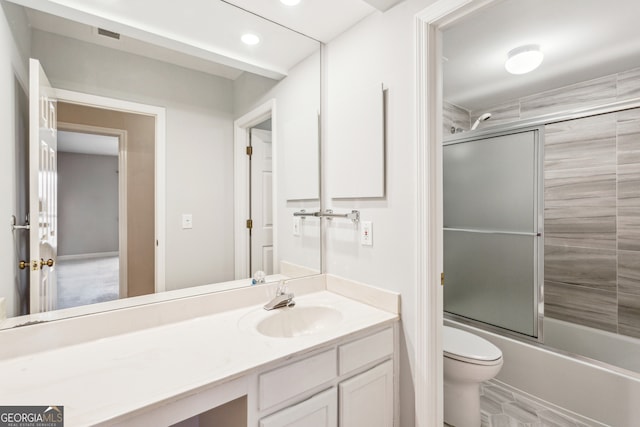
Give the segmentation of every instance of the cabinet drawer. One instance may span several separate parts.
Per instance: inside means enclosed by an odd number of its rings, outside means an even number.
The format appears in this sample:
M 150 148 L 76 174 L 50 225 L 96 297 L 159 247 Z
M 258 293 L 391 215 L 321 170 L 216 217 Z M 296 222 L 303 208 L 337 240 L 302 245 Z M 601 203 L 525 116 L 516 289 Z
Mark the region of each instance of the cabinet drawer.
M 339 374 L 342 375 L 365 365 L 393 354 L 394 346 L 393 331 L 391 327 L 375 334 L 348 344 L 339 347 Z
M 337 369 L 336 364 L 336 352 L 333 348 L 332 350 L 313 356 L 263 374 L 259 376 L 259 409 L 263 410 L 289 399 L 315 387 L 319 386 L 335 378 Z

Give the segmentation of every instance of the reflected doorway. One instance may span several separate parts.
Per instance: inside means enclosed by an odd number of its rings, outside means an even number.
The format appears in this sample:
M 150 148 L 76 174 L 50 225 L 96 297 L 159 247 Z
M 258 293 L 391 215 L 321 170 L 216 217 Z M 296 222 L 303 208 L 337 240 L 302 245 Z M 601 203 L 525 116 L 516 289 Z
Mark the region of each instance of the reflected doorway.
M 58 138 L 62 140 L 60 158 L 58 162 L 60 197 L 58 208 L 59 242 L 58 275 L 58 308 L 65 308 L 154 293 L 155 285 L 155 117 L 149 115 L 58 101 Z
M 121 176 L 120 170 L 125 161 L 119 155 L 125 152 L 126 132 L 87 126 L 82 127 L 82 131 L 75 125 L 60 123 L 58 134 L 58 229 L 57 308 L 61 309 L 119 299 L 121 289 L 126 289 L 126 275 L 121 276 L 125 283 L 120 284 L 120 260 L 121 232 L 127 232 L 119 226 L 121 213 L 126 211 L 126 199 L 119 194 L 125 191 L 126 176 Z M 123 272 L 126 272 L 126 260 L 123 260 Z M 126 242 L 126 233 L 122 237 Z

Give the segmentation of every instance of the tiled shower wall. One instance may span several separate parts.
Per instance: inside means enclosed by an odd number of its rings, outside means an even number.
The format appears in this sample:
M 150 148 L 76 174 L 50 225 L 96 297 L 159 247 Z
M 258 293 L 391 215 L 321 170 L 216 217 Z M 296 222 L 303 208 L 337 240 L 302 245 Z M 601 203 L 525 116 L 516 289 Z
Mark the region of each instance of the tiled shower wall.
M 640 111 L 639 109 L 547 125 L 545 129 L 544 181 L 545 195 L 545 315 L 613 332 L 640 337 Z
M 545 131 L 544 183 L 545 193 L 545 315 L 567 321 L 640 338 L 640 109 L 546 125 Z M 484 112 L 492 112 L 492 119 L 480 125 L 486 127 L 557 112 L 609 103 L 640 96 L 640 68 L 522 98 L 499 106 L 470 112 L 470 122 Z M 449 123 L 465 123 L 460 107 L 445 108 L 445 136 Z

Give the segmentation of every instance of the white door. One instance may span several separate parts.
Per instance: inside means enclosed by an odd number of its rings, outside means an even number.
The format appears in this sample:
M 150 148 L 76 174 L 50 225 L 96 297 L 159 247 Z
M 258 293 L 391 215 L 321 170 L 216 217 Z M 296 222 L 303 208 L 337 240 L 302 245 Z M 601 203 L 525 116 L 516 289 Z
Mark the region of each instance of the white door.
M 260 427 L 337 427 L 337 393 L 334 387 L 311 398 L 298 404 L 282 410 L 260 420 Z M 364 424 L 359 427 L 366 426 Z
M 272 146 L 271 131 L 256 129 L 251 129 L 251 145 L 252 149 L 251 164 L 251 217 L 252 221 L 251 236 L 251 273 L 259 270 L 263 271 L 268 275 L 274 273 L 273 258 L 273 219 Z
M 393 364 L 390 360 L 372 369 L 339 384 L 339 400 L 340 404 L 339 417 L 339 426 L 344 427 L 393 427 Z
M 57 299 L 55 266 L 57 250 L 57 156 L 56 101 L 53 90 L 38 60 L 30 59 L 29 130 L 29 207 L 30 229 L 30 313 L 36 313 L 55 309 Z

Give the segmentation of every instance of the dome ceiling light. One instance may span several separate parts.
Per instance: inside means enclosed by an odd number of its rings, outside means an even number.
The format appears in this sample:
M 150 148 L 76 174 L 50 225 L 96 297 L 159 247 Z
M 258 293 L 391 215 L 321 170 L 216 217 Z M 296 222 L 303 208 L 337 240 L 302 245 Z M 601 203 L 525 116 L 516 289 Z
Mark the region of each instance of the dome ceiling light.
M 257 35 L 249 33 L 245 34 L 241 37 L 242 42 L 248 45 L 256 45 L 260 43 L 260 39 Z
M 508 54 L 505 64 L 505 68 L 509 73 L 517 75 L 524 74 L 532 71 L 539 67 L 543 60 L 544 56 L 540 49 L 539 45 L 531 44 L 533 45 L 524 45 L 511 50 Z

